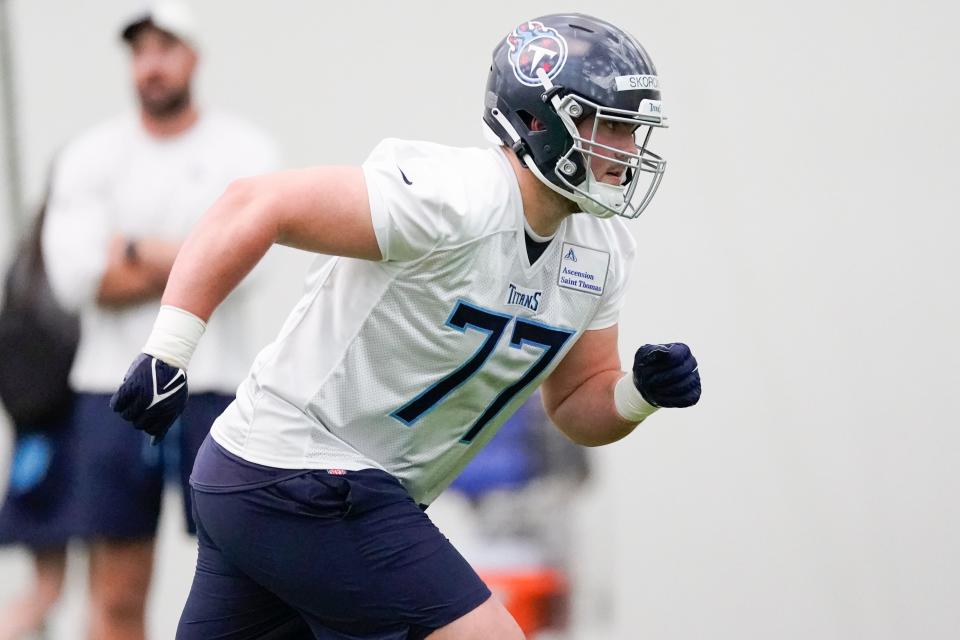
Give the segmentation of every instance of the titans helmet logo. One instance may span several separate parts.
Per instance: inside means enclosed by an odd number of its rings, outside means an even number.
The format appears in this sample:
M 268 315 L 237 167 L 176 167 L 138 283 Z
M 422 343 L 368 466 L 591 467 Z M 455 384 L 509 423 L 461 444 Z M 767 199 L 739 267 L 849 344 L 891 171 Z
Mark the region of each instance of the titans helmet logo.
M 509 59 L 516 78 L 523 84 L 529 86 L 538 86 L 542 84 L 537 75 L 538 70 L 542 70 L 551 79 L 559 73 L 567 59 L 567 44 L 563 37 L 554 29 L 533 20 L 521 24 L 505 39 L 509 47 Z

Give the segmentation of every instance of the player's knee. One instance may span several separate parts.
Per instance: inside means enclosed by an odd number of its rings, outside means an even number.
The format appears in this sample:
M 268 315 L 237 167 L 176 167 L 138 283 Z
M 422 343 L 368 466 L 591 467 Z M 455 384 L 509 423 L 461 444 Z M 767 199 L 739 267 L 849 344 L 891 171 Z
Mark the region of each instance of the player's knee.
M 504 616 L 500 623 L 500 626 L 494 637 L 501 638 L 505 640 L 525 640 L 526 637 L 516 620 L 504 609 Z
M 491 606 L 491 611 L 489 616 L 490 628 L 483 637 L 492 637 L 501 638 L 504 640 L 524 640 L 525 636 L 521 628 L 514 618 L 499 601 L 492 597 L 488 602 Z
M 489 640 L 493 638 L 500 640 L 524 640 L 525 636 L 516 621 L 496 598 L 492 597 L 477 608 L 453 622 L 429 635 L 427 640 Z
M 469 638 L 479 640 L 488 640 L 495 637 L 499 640 L 525 640 L 526 636 L 512 617 L 508 618 L 493 625 L 485 628 L 474 635 L 469 636 Z

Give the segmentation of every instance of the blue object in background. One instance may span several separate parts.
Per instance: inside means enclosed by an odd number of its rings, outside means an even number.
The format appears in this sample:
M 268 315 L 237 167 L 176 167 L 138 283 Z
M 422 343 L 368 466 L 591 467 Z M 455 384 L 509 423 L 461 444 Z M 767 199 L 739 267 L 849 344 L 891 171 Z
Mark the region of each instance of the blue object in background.
M 474 500 L 494 490 L 511 490 L 523 487 L 542 472 L 542 456 L 538 449 L 538 430 L 543 428 L 543 413 L 539 403 L 539 396 L 534 395 L 511 416 L 494 437 L 477 455 L 451 485 L 451 489 L 459 492 Z
M 38 487 L 47 476 L 53 456 L 53 445 L 50 438 L 42 434 L 32 434 L 21 437 L 16 444 L 11 467 L 9 492 L 14 495 L 23 495 Z

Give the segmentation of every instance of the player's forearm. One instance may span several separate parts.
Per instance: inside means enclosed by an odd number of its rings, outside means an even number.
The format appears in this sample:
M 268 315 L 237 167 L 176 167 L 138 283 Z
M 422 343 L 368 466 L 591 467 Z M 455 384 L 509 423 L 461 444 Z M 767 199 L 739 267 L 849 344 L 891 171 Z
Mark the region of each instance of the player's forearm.
M 162 300 L 163 304 L 183 309 L 206 321 L 215 309 L 261 259 L 277 238 L 277 225 L 273 216 L 270 197 L 248 180 L 242 180 L 233 184 L 205 215 L 184 243 L 173 266 Z
M 570 439 L 579 444 L 587 446 L 598 446 L 608 444 L 621 439 L 633 431 L 638 423 L 625 421 L 617 412 L 614 402 L 614 386 L 623 375 L 622 371 L 610 370 L 600 372 L 589 378 L 564 399 L 555 399 L 545 395 L 545 400 L 556 401 L 552 409 L 548 403 L 548 411 L 552 420 Z

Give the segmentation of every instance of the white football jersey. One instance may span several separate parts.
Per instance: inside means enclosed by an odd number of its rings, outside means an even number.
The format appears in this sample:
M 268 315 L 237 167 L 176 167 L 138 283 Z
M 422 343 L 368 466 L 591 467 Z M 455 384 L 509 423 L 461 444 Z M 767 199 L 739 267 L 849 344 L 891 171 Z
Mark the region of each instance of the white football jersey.
M 615 325 L 635 246 L 623 220 L 603 220 L 584 214 L 567 217 L 545 252 L 531 266 L 525 248 L 523 211 L 516 175 L 501 149 L 458 149 L 428 143 L 385 140 L 363 164 L 376 236 L 384 259 L 378 262 L 339 258 L 319 262 L 307 292 L 289 316 L 277 340 L 260 354 L 249 376 L 241 385 L 236 402 L 213 424 L 212 435 L 227 450 L 251 462 L 282 468 L 379 468 L 397 477 L 417 502 L 429 504 L 560 361 L 584 331 Z

